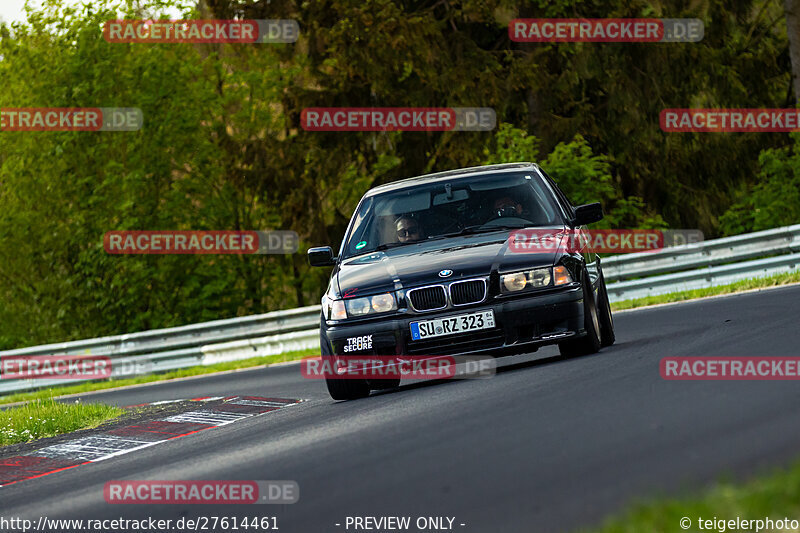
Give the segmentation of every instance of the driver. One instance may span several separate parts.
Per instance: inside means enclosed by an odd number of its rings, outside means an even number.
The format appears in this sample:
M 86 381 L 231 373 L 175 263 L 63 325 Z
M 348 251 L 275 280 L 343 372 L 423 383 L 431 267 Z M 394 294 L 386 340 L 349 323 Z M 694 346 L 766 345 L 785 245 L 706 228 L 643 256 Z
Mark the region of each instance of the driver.
M 515 199 L 508 195 L 504 195 L 495 199 L 493 206 L 493 215 L 497 217 L 521 217 L 523 213 L 522 205 Z
M 395 223 L 398 241 L 402 243 L 415 242 L 422 239 L 421 227 L 418 221 L 410 216 L 405 215 L 398 218 Z

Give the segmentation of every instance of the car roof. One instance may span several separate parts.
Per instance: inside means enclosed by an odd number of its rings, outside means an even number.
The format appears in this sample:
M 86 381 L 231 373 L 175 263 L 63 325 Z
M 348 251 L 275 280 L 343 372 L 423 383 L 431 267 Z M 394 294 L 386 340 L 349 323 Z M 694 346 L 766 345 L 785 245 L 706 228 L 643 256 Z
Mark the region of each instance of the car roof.
M 537 164 L 529 162 L 518 162 L 502 164 L 488 165 L 458 169 L 423 175 L 415 177 L 399 180 L 375 187 L 366 192 L 365 197 L 387 192 L 400 190 L 416 186 L 444 181 L 490 174 L 497 174 L 523 170 L 538 170 L 539 168 Z

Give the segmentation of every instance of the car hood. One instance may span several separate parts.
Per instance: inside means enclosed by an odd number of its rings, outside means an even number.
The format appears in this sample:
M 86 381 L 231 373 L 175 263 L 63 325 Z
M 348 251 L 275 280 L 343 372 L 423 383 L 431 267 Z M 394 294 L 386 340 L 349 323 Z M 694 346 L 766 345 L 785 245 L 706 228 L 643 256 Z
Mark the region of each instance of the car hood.
M 541 250 L 534 253 L 521 253 L 509 249 L 508 232 L 472 235 L 420 243 L 368 254 L 344 260 L 339 266 L 336 278 L 339 297 L 349 298 L 414 287 L 442 281 L 451 281 L 488 275 L 494 272 L 506 273 L 516 270 L 554 265 L 564 252 L 560 250 Z M 439 272 L 451 269 L 452 274 L 446 277 L 440 277 Z M 543 230 L 562 231 L 564 227 L 538 228 Z

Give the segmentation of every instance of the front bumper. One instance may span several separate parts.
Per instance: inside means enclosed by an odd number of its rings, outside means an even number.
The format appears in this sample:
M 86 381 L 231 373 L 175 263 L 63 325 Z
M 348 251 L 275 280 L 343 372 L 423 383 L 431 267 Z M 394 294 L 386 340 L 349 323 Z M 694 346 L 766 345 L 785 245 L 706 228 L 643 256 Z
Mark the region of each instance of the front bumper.
M 583 293 L 579 283 L 570 287 L 546 293 L 538 293 L 510 298 L 494 298 L 484 303 L 431 313 L 395 316 L 349 323 L 340 321 L 334 325 L 322 324 L 322 335 L 336 355 L 447 355 L 476 354 L 501 356 L 537 350 L 540 345 L 552 344 L 584 333 Z M 494 311 L 495 328 L 417 340 L 411 340 L 410 323 L 465 314 L 490 309 Z M 345 347 L 355 345 L 359 349 L 345 351 Z

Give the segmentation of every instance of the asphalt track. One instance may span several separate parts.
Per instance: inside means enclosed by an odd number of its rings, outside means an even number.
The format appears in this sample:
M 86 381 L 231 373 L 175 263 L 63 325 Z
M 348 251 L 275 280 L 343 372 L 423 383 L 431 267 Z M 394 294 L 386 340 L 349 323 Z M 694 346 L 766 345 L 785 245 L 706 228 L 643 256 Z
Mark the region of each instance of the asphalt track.
M 800 356 L 800 285 L 616 314 L 617 344 L 592 356 L 559 361 L 550 347 L 530 356 L 503 359 L 505 366 L 494 378 L 415 384 L 357 401 L 333 403 L 320 381 L 302 379 L 298 366 L 258 369 L 91 395 L 84 399 L 121 405 L 200 396 L 250 395 L 305 399 L 306 403 L 118 457 L 0 488 L 0 517 L 54 518 L 172 518 L 206 516 L 277 516 L 280 532 L 318 533 L 343 531 L 346 516 L 455 516 L 455 531 L 488 533 L 565 531 L 592 525 L 641 498 L 684 493 L 726 475 L 741 478 L 788 463 L 800 454 L 800 383 L 788 381 L 664 381 L 659 374 L 659 360 L 665 356 Z M 103 499 L 104 482 L 123 479 L 160 479 L 296 480 L 300 486 L 300 502 L 291 505 L 208 506 L 192 505 L 109 505 Z

